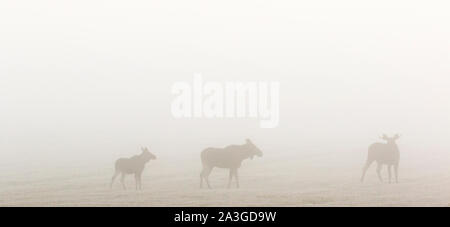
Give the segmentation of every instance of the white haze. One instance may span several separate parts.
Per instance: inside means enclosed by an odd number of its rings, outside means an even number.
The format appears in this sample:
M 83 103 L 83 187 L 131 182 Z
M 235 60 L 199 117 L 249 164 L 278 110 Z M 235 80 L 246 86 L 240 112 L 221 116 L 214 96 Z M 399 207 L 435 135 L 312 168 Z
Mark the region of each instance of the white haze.
M 136 1 L 99 0 L 61 1 L 54 0 L 28 1 L 3 0 L 0 4 L 0 165 L 47 167 L 76 161 L 112 164 L 115 158 L 137 154 L 141 146 L 149 146 L 162 163 L 178 160 L 200 165 L 198 154 L 208 146 L 221 147 L 231 144 L 242 144 L 248 137 L 264 151 L 266 161 L 276 156 L 280 159 L 320 154 L 357 154 L 354 174 L 359 175 L 369 145 L 379 140 L 381 134 L 402 134 L 399 144 L 402 154 L 410 155 L 410 162 L 422 167 L 450 161 L 450 76 L 450 3 L 446 1 L 401 1 L 397 0 L 365 1 L 350 0 L 338 1 L 245 1 L 241 0 L 219 1 L 200 0 Z M 172 117 L 170 110 L 172 100 L 171 87 L 177 80 L 192 83 L 194 73 L 202 73 L 204 81 L 280 81 L 280 123 L 276 129 L 260 129 L 258 119 L 185 119 L 177 120 Z M 345 157 L 337 155 L 331 161 L 344 161 Z M 192 161 L 183 157 L 192 156 Z

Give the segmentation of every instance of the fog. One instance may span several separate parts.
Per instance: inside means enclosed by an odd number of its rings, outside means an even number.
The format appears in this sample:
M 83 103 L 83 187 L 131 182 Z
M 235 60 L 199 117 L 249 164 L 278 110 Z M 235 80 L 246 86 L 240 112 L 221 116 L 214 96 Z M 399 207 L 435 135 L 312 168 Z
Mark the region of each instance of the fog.
M 430 174 L 448 174 L 450 159 L 450 120 L 450 16 L 448 12 L 450 5 L 447 1 L 417 1 L 383 0 L 374 2 L 350 0 L 338 1 L 327 0 L 310 2 L 288 1 L 172 1 L 51 1 L 7 1 L 0 2 L 0 162 L 4 177 L 0 184 L 15 190 L 7 177 L 13 174 L 24 178 L 21 182 L 39 181 L 52 174 L 65 176 L 64 172 L 103 173 L 98 178 L 107 182 L 113 173 L 113 164 L 116 159 L 139 154 L 141 146 L 147 146 L 159 159 L 150 163 L 151 173 L 146 176 L 148 180 L 172 173 L 176 176 L 182 171 L 193 175 L 189 190 L 196 190 L 200 165 L 200 152 L 207 147 L 224 147 L 231 144 L 243 144 L 248 137 L 264 152 L 264 158 L 244 162 L 247 179 L 254 182 L 253 187 L 265 184 L 251 177 L 253 166 L 257 178 L 266 174 L 295 174 L 280 180 L 278 185 L 288 185 L 293 179 L 301 180 L 305 173 L 313 171 L 330 182 L 339 181 L 344 176 L 357 181 L 370 144 L 380 141 L 381 134 L 401 134 L 398 144 L 409 179 L 415 179 L 431 169 Z M 205 81 L 280 81 L 280 125 L 273 129 L 260 129 L 258 119 L 175 119 L 169 110 L 174 96 L 171 92 L 172 85 L 180 80 L 192 83 L 194 73 L 201 73 Z M 333 177 L 332 170 L 344 170 L 339 177 Z M 227 203 L 212 202 L 203 205 L 231 205 Z M 44 171 L 41 177 L 29 174 L 36 171 Z M 298 205 L 279 201 L 273 205 Z M 242 187 L 252 187 L 244 178 Z M 170 205 L 200 205 L 185 203 L 175 203 Z M 241 205 L 256 205 L 252 200 Z M 306 186 L 297 181 L 299 189 Z

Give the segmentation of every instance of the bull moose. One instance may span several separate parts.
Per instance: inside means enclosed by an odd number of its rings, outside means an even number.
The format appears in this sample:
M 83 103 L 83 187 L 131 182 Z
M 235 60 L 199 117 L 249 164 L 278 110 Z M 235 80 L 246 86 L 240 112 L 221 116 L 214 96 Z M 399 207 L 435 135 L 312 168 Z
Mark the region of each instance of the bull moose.
M 201 160 L 203 168 L 200 174 L 200 189 L 203 185 L 203 180 L 205 180 L 207 184 L 208 188 L 211 188 L 209 181 L 209 176 L 214 167 L 223 168 L 229 169 L 229 175 L 228 188 L 232 187 L 231 186 L 231 182 L 234 175 L 236 182 L 237 188 L 239 188 L 238 168 L 241 166 L 242 161 L 249 158 L 251 159 L 255 156 L 262 157 L 263 154 L 261 150 L 257 147 L 248 139 L 247 139 L 245 144 L 241 145 L 233 145 L 223 148 L 207 148 L 201 152 Z
M 121 173 L 121 183 L 124 189 L 126 189 L 125 182 L 124 182 L 126 174 L 134 174 L 135 176 L 136 190 L 142 189 L 141 176 L 147 162 L 151 160 L 155 160 L 156 156 L 150 152 L 149 152 L 148 148 L 141 148 L 142 152 L 140 155 L 136 155 L 130 158 L 122 158 L 118 159 L 115 163 L 115 172 L 112 178 L 110 186 L 112 188 L 115 178 Z
M 400 137 L 398 134 L 393 137 L 389 137 L 386 135 L 384 135 L 380 138 L 384 140 L 388 143 L 375 143 L 370 146 L 368 152 L 368 157 L 362 173 L 361 182 L 363 182 L 365 177 L 366 172 L 372 163 L 375 161 L 377 162 L 377 171 L 378 177 L 381 182 L 383 181 L 381 174 L 381 170 L 384 164 L 388 166 L 389 182 L 391 184 L 391 170 L 392 166 L 394 167 L 395 177 L 396 183 L 398 183 L 398 170 L 400 155 L 399 149 L 396 142 Z

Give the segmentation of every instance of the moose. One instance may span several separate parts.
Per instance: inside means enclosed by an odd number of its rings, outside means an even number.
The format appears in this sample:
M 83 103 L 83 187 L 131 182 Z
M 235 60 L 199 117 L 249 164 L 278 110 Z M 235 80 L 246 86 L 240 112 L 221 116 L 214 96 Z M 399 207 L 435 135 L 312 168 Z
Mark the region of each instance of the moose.
M 365 177 L 366 172 L 372 163 L 375 161 L 377 162 L 377 172 L 379 180 L 383 182 L 381 174 L 381 170 L 384 164 L 388 166 L 389 182 L 391 184 L 391 168 L 394 167 L 395 177 L 396 183 L 398 183 L 398 170 L 400 155 L 399 149 L 396 142 L 400 137 L 398 134 L 393 137 L 389 137 L 385 134 L 380 138 L 386 141 L 386 143 L 375 143 L 370 146 L 368 152 L 368 157 L 362 173 L 361 182 L 363 182 Z
M 229 169 L 229 173 L 228 188 L 232 187 L 231 186 L 231 181 L 234 176 L 236 180 L 237 189 L 239 187 L 238 168 L 240 168 L 242 161 L 249 158 L 251 159 L 255 156 L 262 157 L 263 154 L 261 150 L 253 144 L 251 140 L 247 139 L 245 144 L 241 145 L 233 145 L 223 148 L 207 148 L 201 152 L 201 160 L 203 168 L 200 174 L 200 189 L 203 185 L 203 180 L 205 180 L 207 184 L 208 188 L 212 189 L 209 182 L 209 176 L 214 167 L 223 168 Z
M 130 158 L 122 158 L 118 159 L 115 163 L 115 172 L 112 178 L 110 186 L 112 188 L 115 178 L 121 173 L 121 183 L 125 191 L 126 189 L 125 182 L 124 182 L 126 174 L 134 174 L 135 176 L 136 190 L 142 189 L 141 176 L 147 162 L 151 160 L 155 160 L 156 156 L 150 152 L 146 146 L 145 148 L 141 148 L 142 152 L 140 155 L 136 155 Z

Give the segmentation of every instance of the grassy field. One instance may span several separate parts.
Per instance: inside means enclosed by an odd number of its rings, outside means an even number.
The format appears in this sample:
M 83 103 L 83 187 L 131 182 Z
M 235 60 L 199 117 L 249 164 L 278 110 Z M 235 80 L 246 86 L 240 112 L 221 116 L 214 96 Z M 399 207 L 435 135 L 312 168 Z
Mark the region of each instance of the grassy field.
M 213 189 L 199 189 L 199 178 L 200 164 L 198 158 L 193 156 L 179 158 L 179 160 L 164 160 L 164 156 L 148 164 L 143 177 L 144 190 L 138 191 L 134 190 L 134 177 L 128 176 L 126 182 L 129 190 L 122 190 L 119 181 L 114 185 L 113 189 L 108 188 L 113 169 L 112 160 L 100 162 L 77 162 L 57 165 L 39 163 L 23 168 L 11 165 L 2 165 L 0 177 L 0 206 L 450 206 L 450 172 L 445 158 L 435 158 L 433 168 L 424 168 L 430 161 L 406 156 L 400 169 L 400 184 L 380 183 L 377 179 L 374 166 L 369 170 L 365 184 L 360 184 L 359 179 L 365 155 L 354 156 L 350 152 L 344 156 L 328 154 L 281 157 L 266 155 L 262 158 L 245 161 L 240 171 L 241 189 L 226 189 L 228 172 L 222 169 L 215 169 L 210 177 Z M 387 178 L 387 173 L 385 168 L 383 177 Z

